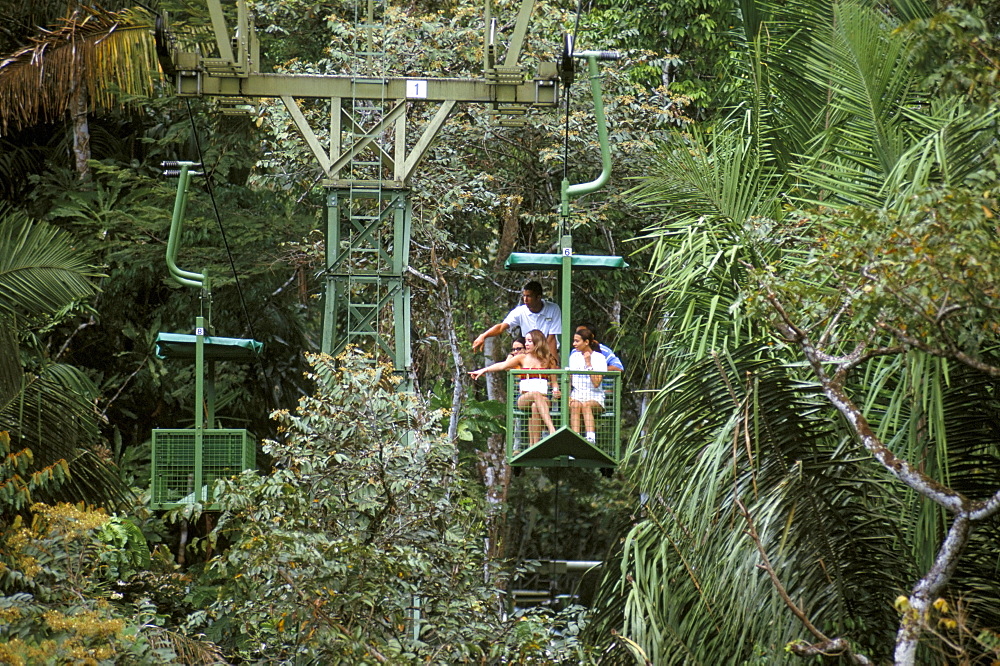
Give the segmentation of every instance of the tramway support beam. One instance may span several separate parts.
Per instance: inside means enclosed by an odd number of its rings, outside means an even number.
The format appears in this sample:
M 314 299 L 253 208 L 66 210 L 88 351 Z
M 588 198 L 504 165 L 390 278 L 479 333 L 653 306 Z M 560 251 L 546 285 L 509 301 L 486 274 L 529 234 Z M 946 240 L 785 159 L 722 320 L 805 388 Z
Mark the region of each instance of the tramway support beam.
M 410 291 L 405 279 L 408 258 L 412 209 L 408 189 L 365 188 L 334 188 L 328 193 L 327 208 L 325 291 L 322 352 L 337 355 L 350 343 L 391 362 L 407 385 L 411 366 L 410 337 Z
M 502 64 L 497 64 L 496 21 L 491 15 L 491 0 L 484 2 L 487 27 L 484 51 L 487 55 L 482 78 L 333 75 L 260 72 L 260 46 L 245 0 L 236 0 L 236 28 L 231 34 L 222 0 L 207 0 L 216 50 L 211 58 L 198 51 L 173 50 L 169 67 L 179 97 L 220 97 L 228 112 L 235 112 L 259 98 L 281 99 L 327 178 L 326 186 L 338 187 L 357 179 L 340 173 L 364 151 L 375 152 L 387 172 L 376 177 L 392 187 L 404 187 L 457 103 L 487 104 L 503 125 L 518 126 L 525 124 L 528 107 L 552 107 L 558 104 L 560 79 L 556 62 L 538 62 L 535 77 L 528 80 L 525 67 L 518 64 L 535 0 L 521 0 L 511 37 L 507 42 Z M 410 152 L 406 151 L 407 131 L 414 131 L 406 113 L 413 104 L 438 104 L 440 108 L 424 126 Z M 392 110 L 383 114 L 377 127 L 365 127 L 346 100 L 389 106 Z M 315 100 L 329 102 L 329 130 L 326 141 L 310 126 L 309 117 L 315 118 Z M 393 148 L 379 145 L 391 126 Z M 311 111 L 305 111 L 299 101 L 310 100 Z M 354 140 L 344 142 L 343 130 Z
M 413 102 L 438 102 L 453 101 L 469 103 L 493 103 L 547 106 L 554 106 L 557 102 L 557 77 L 554 63 L 539 63 L 540 78 L 515 84 L 494 83 L 483 79 L 457 78 L 377 78 L 330 75 L 269 73 L 250 74 L 244 77 L 226 76 L 198 70 L 183 70 L 184 60 L 179 58 L 176 82 L 178 96 L 217 96 L 274 98 L 288 96 L 299 98 L 351 98 L 373 100 L 407 100 Z

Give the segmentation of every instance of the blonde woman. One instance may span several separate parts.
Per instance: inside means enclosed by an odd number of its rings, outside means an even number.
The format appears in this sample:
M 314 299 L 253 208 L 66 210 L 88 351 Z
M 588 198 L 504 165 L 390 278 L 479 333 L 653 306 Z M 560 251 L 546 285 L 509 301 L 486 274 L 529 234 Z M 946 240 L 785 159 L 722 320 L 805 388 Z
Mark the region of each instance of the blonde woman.
M 536 375 L 525 374 L 519 382 L 520 395 L 517 404 L 520 409 L 530 410 L 528 429 L 529 444 L 533 445 L 541 439 L 543 423 L 550 433 L 556 432 L 550 413 L 550 405 L 548 397 L 548 387 L 551 382 L 554 398 L 559 395 L 557 376 L 540 374 Z M 525 353 L 468 373 L 475 380 L 485 373 L 516 369 L 531 370 L 555 369 L 559 367 L 559 362 L 547 342 L 546 336 L 538 329 L 529 332 L 525 337 Z

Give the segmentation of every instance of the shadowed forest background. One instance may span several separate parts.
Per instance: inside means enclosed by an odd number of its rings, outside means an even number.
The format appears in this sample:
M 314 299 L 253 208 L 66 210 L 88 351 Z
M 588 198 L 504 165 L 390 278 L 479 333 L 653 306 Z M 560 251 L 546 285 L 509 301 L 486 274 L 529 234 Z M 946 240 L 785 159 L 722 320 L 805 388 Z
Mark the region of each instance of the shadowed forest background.
M 564 31 L 576 31 L 578 48 L 620 51 L 624 59 L 601 66 L 614 172 L 608 186 L 573 205 L 574 252 L 625 256 L 629 269 L 575 278 L 573 322 L 592 322 L 625 363 L 627 457 L 608 479 L 591 469 L 528 469 L 516 477 L 497 455 L 505 426 L 497 387 L 469 381 L 467 372 L 506 354 L 509 336 L 475 355 L 471 340 L 517 305 L 526 276 L 502 269 L 510 252 L 557 252 L 561 179 L 590 180 L 600 169 L 592 106 L 585 84 L 570 87 L 570 112 L 532 110 L 525 128 L 502 128 L 483 106 L 462 105 L 452 114 L 411 183 L 414 208 L 410 264 L 414 393 L 397 393 L 388 370 L 351 351 L 335 359 L 320 355 L 325 198 L 320 170 L 279 100 L 261 99 L 235 116 L 208 98 L 179 98 L 161 71 L 152 34 L 162 12 L 176 33 L 208 34 L 208 9 L 196 0 L 90 3 L 0 1 L 0 657 L 4 663 L 426 663 L 777 664 L 822 659 L 824 663 L 992 664 L 1000 658 L 998 549 L 1000 496 L 998 149 L 1000 4 L 989 2 L 823 0 L 535 3 L 524 54 L 529 62 L 559 58 Z M 202 307 L 195 292 L 170 283 L 164 260 L 176 185 L 159 167 L 170 159 L 201 162 L 205 174 L 193 183 L 183 237 L 183 260 L 212 277 L 212 319 L 219 335 L 261 340 L 265 351 L 256 365 L 219 365 L 216 402 L 221 423 L 257 435 L 257 470 L 223 481 L 221 511 L 149 509 L 150 431 L 193 425 L 193 368 L 154 355 L 158 331 L 189 332 Z M 347 71 L 358 22 L 348 1 L 260 0 L 251 3 L 265 71 L 328 74 Z M 483 7 L 419 1 L 386 9 L 387 51 L 401 76 L 481 76 Z M 570 602 L 512 611 L 509 590 L 537 559 L 601 560 L 601 569 L 555 580 Z M 493 5 L 494 15 L 512 17 L 518 6 L 505 0 Z

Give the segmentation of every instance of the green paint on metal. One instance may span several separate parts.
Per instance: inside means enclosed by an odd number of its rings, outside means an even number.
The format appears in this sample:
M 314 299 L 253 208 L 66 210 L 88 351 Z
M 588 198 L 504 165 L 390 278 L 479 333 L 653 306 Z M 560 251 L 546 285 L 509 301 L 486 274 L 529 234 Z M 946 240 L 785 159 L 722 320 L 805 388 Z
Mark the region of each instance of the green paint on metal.
M 511 253 L 505 263 L 505 269 L 517 271 L 554 270 L 561 268 L 563 255 L 557 254 L 527 253 Z M 579 255 L 573 254 L 571 258 L 571 265 L 574 270 L 614 270 L 629 267 L 621 256 L 601 255 Z
M 552 466 L 581 467 L 614 467 L 621 458 L 620 414 L 621 404 L 621 373 L 614 371 L 597 372 L 555 369 L 551 370 L 514 370 L 507 373 L 506 453 L 508 462 L 513 466 L 547 467 Z M 604 410 L 595 416 L 596 437 L 594 442 L 589 442 L 578 432 L 573 430 L 569 402 L 572 375 L 603 375 Z M 555 376 L 560 387 L 559 398 L 548 394 L 549 414 L 555 429 L 553 433 L 546 432 L 544 425 L 539 425 L 541 436 L 536 441 L 531 422 L 534 417 L 530 410 L 518 408 L 519 383 L 525 374 Z
M 571 198 L 596 191 L 605 185 L 610 177 L 611 169 L 610 149 L 599 74 L 597 64 L 597 58 L 603 55 L 599 52 L 585 51 L 574 55 L 587 58 L 592 94 L 601 155 L 602 170 L 598 177 L 592 181 L 572 185 L 566 180 L 562 180 L 561 195 L 561 209 L 563 217 L 569 217 L 569 203 Z
M 255 439 L 245 430 L 216 429 L 215 394 L 215 361 L 220 360 L 253 361 L 261 351 L 263 344 L 254 340 L 211 336 L 211 302 L 210 281 L 205 274 L 186 271 L 176 266 L 176 257 L 186 205 L 192 167 L 198 166 L 189 162 L 164 162 L 165 175 L 178 175 L 179 179 L 167 251 L 167 264 L 172 278 L 183 286 L 198 287 L 202 305 L 208 316 L 196 316 L 194 335 L 160 332 L 156 340 L 156 353 L 159 358 L 195 361 L 194 427 L 186 429 L 154 429 L 152 439 L 151 470 L 151 508 L 166 509 L 194 503 L 204 504 L 207 510 L 216 507 L 211 493 L 217 479 L 229 477 L 255 467 Z
M 512 457 L 509 463 L 513 466 L 569 466 L 592 467 L 614 467 L 617 462 L 566 425 L 534 446 Z M 537 464 L 542 461 L 549 463 L 545 465 Z
M 260 354 L 264 343 L 250 339 L 231 338 L 215 336 L 204 336 L 204 355 L 206 360 L 227 360 L 248 362 L 254 360 Z M 195 360 L 197 336 L 188 334 L 159 332 L 156 339 L 156 356 L 163 359 Z
M 621 458 L 620 425 L 621 372 L 568 371 L 573 336 L 572 321 L 572 269 L 613 270 L 627 266 L 620 256 L 574 255 L 572 236 L 568 222 L 570 199 L 599 189 L 607 183 L 611 169 L 610 152 L 599 77 L 596 60 L 617 58 L 617 54 L 585 51 L 572 56 L 587 58 L 602 160 L 602 172 L 594 181 L 573 185 L 564 178 L 561 190 L 561 211 L 564 231 L 559 240 L 560 253 L 556 254 L 511 253 L 504 265 L 509 270 L 560 270 L 560 302 L 563 315 L 560 345 L 560 370 L 532 371 L 532 374 L 554 375 L 559 377 L 560 395 L 547 395 L 548 415 L 555 427 L 555 431 L 541 436 L 538 423 L 538 400 L 531 406 L 534 411 L 520 410 L 517 405 L 521 392 L 515 389 L 514 379 L 522 372 L 508 371 L 507 396 L 507 460 L 513 466 L 538 466 L 614 467 Z M 594 416 L 597 441 L 589 441 L 571 428 L 570 400 L 572 375 L 604 375 L 604 409 Z
M 411 364 L 409 315 L 410 291 L 405 279 L 408 263 L 412 209 L 408 190 L 379 188 L 377 184 L 371 188 L 351 188 L 330 190 L 327 200 L 327 249 L 325 277 L 326 281 L 322 352 L 337 355 L 349 344 L 357 345 L 374 356 L 389 361 L 397 371 L 408 376 Z
M 190 177 L 198 173 L 191 171 L 192 167 L 201 166 L 191 162 L 178 162 L 174 163 L 164 163 L 170 166 L 177 166 L 179 179 L 168 239 L 166 261 L 170 275 L 179 285 L 200 288 L 205 287 L 205 274 L 185 270 L 178 267 L 176 263 L 177 252 L 180 244 L 180 239 L 187 202 Z M 173 174 L 173 170 L 165 173 Z
M 202 455 L 196 459 L 195 429 L 154 429 L 152 435 L 152 477 L 150 503 L 151 509 L 169 509 L 200 502 L 208 510 L 217 508 L 214 488 L 216 480 L 233 477 L 245 470 L 254 468 L 256 443 L 253 437 L 244 429 L 205 429 L 202 433 Z M 194 471 L 197 466 L 200 474 L 200 484 L 196 483 Z

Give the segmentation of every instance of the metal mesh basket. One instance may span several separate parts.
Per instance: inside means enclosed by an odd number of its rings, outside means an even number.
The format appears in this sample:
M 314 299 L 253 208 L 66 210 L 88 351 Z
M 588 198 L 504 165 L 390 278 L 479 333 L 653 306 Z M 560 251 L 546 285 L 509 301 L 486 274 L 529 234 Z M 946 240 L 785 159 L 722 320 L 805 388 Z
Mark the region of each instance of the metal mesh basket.
M 228 478 L 255 467 L 255 440 L 245 429 L 203 429 L 201 459 L 196 454 L 196 434 L 194 429 L 155 429 L 152 436 L 151 495 L 151 507 L 155 509 L 166 509 L 194 503 L 202 503 L 207 508 L 213 508 L 215 499 L 212 493 L 216 481 L 221 478 Z
M 616 465 L 621 456 L 620 427 L 621 374 L 616 372 L 548 370 L 512 371 L 508 373 L 507 450 L 508 462 L 521 466 L 567 466 L 604 467 Z M 603 375 L 602 388 L 604 395 L 603 408 L 593 410 L 593 439 L 587 436 L 591 431 L 585 427 L 587 419 L 581 410 L 577 428 L 573 428 L 573 399 L 563 399 L 572 394 L 571 380 L 574 375 L 599 375 Z M 519 379 L 526 374 L 556 377 L 560 387 L 560 397 L 546 387 L 543 400 L 536 400 L 533 405 L 519 404 L 520 392 L 518 386 Z M 551 435 L 539 414 L 533 414 L 532 407 L 537 410 L 543 404 L 555 430 Z

